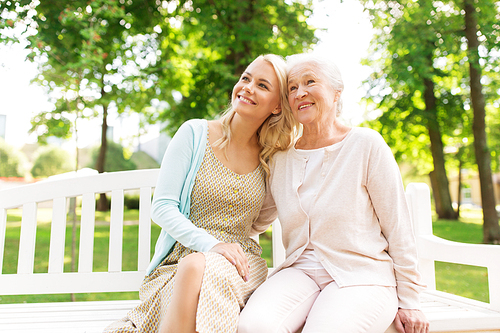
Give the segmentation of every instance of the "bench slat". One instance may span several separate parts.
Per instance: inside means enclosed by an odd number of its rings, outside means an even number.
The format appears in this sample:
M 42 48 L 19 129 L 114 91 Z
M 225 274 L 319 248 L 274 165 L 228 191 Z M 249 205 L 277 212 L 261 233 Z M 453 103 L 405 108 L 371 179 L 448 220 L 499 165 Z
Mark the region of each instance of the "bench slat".
M 137 300 L 125 301 L 82 302 L 68 303 L 24 304 L 0 305 L 0 325 L 4 328 L 16 327 L 17 329 L 26 330 L 37 328 L 45 329 L 49 327 L 58 328 L 67 328 L 74 332 L 99 332 L 110 323 L 123 317 L 129 310 L 141 302 Z M 431 332 L 500 332 L 500 320 L 495 312 L 487 310 L 473 309 L 446 304 L 447 300 L 437 295 L 424 292 L 422 296 L 422 308 L 426 315 L 432 321 Z
M 140 190 L 139 215 L 139 228 L 138 235 L 139 239 L 138 250 L 138 270 L 145 271 L 147 268 L 151 259 L 150 257 L 151 241 L 151 220 L 150 216 L 151 204 L 151 196 L 152 192 L 151 187 L 142 187 Z
M 65 235 L 66 227 L 66 203 L 67 201 L 65 197 L 61 197 L 53 200 L 53 207 L 51 229 L 49 253 L 48 273 L 62 273 L 64 266 Z
M 0 305 L 0 326 L 3 332 L 62 332 L 66 333 L 71 332 L 82 332 L 93 333 L 102 332 L 104 328 L 116 320 L 124 317 L 129 310 L 141 302 L 138 300 L 124 300 L 126 301 L 79 302 L 75 302 L 27 304 Z
M 432 221 L 430 195 L 430 189 L 426 184 L 420 183 L 409 183 L 405 191 L 410 212 L 414 233 L 416 237 L 423 235 L 432 235 Z M 432 290 L 436 290 L 435 269 L 435 265 L 434 260 L 422 257 L 419 252 L 419 258 L 418 267 L 422 277 L 423 283 L 426 284 L 428 289 Z
M 80 238 L 78 272 L 83 273 L 88 273 L 93 271 L 93 249 L 94 241 L 95 219 L 95 195 L 94 191 L 89 193 L 84 193 L 82 197 L 81 224 L 80 229 Z
M 130 291 L 137 292 L 145 276 L 145 271 L 126 271 L 121 273 L 98 272 L 84 273 L 78 272 L 68 272 L 60 274 L 39 273 L 31 274 L 3 274 L 0 286 L 0 295 L 11 295 L 79 293 L 108 292 L 126 292 Z
M 0 207 L 7 208 L 15 208 L 20 206 L 26 202 L 40 202 L 50 200 L 56 197 L 73 197 L 92 192 L 95 193 L 103 193 L 115 189 L 120 188 L 124 190 L 133 189 L 138 189 L 144 186 L 155 186 L 158 177 L 159 169 L 151 169 L 147 170 L 138 170 L 104 173 L 96 175 L 54 180 L 47 180 L 38 182 L 33 184 L 25 185 L 7 189 L 1 191 L 9 194 L 2 197 Z
M 284 247 L 282 244 L 282 229 L 280 223 L 277 218 L 272 224 L 272 239 L 273 249 L 272 253 L 273 257 L 273 267 L 277 267 L 283 263 L 286 259 L 286 255 Z
M 122 259 L 123 237 L 123 220 L 124 198 L 124 192 L 121 190 L 113 190 L 111 198 L 110 227 L 109 249 L 108 272 L 120 272 L 122 269 Z
M 34 262 L 35 246 L 37 222 L 37 203 L 33 202 L 23 204 L 23 209 L 21 227 L 19 248 L 18 267 L 17 274 L 32 274 L 34 269 Z

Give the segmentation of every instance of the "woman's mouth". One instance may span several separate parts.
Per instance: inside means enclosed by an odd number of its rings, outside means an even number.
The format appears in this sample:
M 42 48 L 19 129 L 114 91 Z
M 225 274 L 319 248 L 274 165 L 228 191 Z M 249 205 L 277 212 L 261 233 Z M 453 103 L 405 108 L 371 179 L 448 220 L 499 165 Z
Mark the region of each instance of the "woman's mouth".
M 298 106 L 298 110 L 302 110 L 310 107 L 314 105 L 314 103 L 304 103 L 306 104 L 302 104 Z
M 247 104 L 253 105 L 257 104 L 256 103 L 249 99 L 243 96 L 239 95 L 238 98 L 241 101 Z

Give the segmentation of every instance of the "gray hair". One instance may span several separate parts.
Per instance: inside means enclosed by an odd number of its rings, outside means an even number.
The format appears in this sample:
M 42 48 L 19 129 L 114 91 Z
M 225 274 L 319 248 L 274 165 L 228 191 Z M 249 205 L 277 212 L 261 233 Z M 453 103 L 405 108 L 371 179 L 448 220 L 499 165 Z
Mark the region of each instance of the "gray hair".
M 344 85 L 340 71 L 333 61 L 326 58 L 315 53 L 303 53 L 299 54 L 296 54 L 286 57 L 287 67 L 287 72 L 290 73 L 292 69 L 298 65 L 306 64 L 310 64 L 316 67 L 321 72 L 317 74 L 324 75 L 324 76 L 332 89 L 339 92 L 341 94 L 344 88 Z M 342 98 L 340 94 L 337 105 L 337 117 L 341 112 L 343 103 Z

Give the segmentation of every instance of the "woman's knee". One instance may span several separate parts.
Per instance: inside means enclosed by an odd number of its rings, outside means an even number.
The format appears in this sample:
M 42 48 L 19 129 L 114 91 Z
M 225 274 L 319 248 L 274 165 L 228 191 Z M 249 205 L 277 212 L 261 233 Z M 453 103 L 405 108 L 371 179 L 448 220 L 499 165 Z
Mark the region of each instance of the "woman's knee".
M 295 332 L 302 326 L 306 319 L 307 315 L 315 300 L 319 292 L 319 286 L 306 275 L 299 270 L 292 268 L 288 268 L 279 272 L 261 285 L 250 298 L 243 310 L 241 314 L 238 329 L 238 333 Z
M 251 309 L 248 309 L 240 314 L 238 325 L 238 333 L 259 333 L 276 332 L 277 327 L 274 327 L 276 323 L 276 318 L 272 318 L 262 311 L 257 310 L 257 312 L 255 308 Z
M 192 253 L 184 257 L 179 262 L 178 274 L 187 274 L 192 275 L 199 276 L 203 275 L 205 268 L 205 256 L 201 253 Z

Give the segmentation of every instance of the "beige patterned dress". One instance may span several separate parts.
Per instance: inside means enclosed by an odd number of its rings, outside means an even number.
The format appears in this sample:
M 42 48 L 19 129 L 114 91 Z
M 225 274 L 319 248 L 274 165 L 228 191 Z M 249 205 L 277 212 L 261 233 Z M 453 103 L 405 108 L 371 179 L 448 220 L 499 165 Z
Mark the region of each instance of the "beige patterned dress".
M 240 243 L 248 259 L 250 267 L 250 279 L 245 283 L 234 266 L 224 257 L 216 253 L 208 252 L 204 253 L 206 262 L 196 316 L 196 331 L 202 333 L 236 332 L 240 311 L 254 290 L 267 278 L 267 266 L 265 260 L 261 258 L 261 247 L 248 236 L 250 231 L 252 222 L 258 215 L 263 201 L 265 189 L 263 169 L 261 165 L 251 173 L 243 175 L 236 174 L 223 165 L 216 157 L 208 142 L 203 161 L 197 174 L 191 197 L 190 220 L 197 226 L 205 229 L 212 235 L 221 241 L 232 243 Z M 179 260 L 194 251 L 176 242 L 172 251 L 163 261 L 143 282 L 139 291 L 141 304 L 129 312 L 125 318 L 108 326 L 104 332 L 158 332 L 161 311 L 168 307 L 173 290 Z

